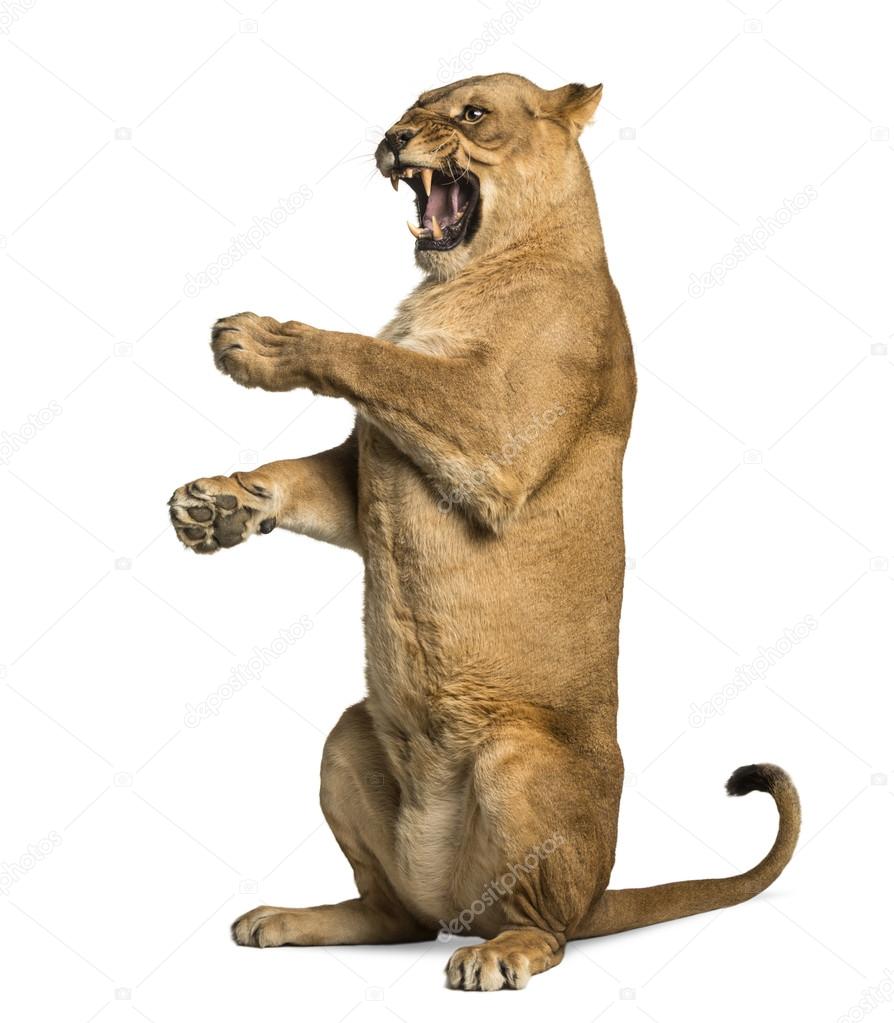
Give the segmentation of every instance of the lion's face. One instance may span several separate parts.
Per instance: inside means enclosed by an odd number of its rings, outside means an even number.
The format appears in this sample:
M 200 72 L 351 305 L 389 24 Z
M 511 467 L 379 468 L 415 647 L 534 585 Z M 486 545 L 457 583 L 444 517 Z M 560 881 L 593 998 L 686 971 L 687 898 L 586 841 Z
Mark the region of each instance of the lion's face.
M 602 88 L 573 85 L 545 91 L 519 75 L 501 74 L 467 79 L 421 95 L 414 105 L 387 131 L 376 152 L 377 169 L 397 188 L 402 180 L 415 192 L 417 222 L 408 224 L 415 239 L 416 262 L 433 274 L 456 271 L 477 255 L 514 242 L 551 207 L 564 198 L 586 172 L 577 141 L 580 130 L 596 109 Z

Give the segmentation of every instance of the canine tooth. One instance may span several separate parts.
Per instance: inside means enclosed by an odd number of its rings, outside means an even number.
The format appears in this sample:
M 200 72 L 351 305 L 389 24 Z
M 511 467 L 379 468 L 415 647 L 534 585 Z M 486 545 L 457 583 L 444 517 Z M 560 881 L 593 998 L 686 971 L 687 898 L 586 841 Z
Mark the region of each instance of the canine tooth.
M 423 168 L 420 172 L 426 195 L 430 195 L 432 186 L 433 170 L 430 168 Z
M 437 241 L 443 238 L 443 232 L 436 217 L 432 217 L 431 224 L 431 229 L 433 236 Z
M 396 172 L 392 172 L 390 176 L 393 189 L 397 192 L 399 185 L 399 176 Z
M 411 233 L 418 239 L 423 236 L 423 229 L 420 228 L 414 225 L 408 220 L 407 225 Z

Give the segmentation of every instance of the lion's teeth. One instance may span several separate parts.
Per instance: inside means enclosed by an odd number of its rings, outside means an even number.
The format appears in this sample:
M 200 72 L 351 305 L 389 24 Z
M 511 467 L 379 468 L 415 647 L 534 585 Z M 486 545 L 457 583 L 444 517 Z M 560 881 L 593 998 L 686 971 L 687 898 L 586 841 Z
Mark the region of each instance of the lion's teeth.
M 420 172 L 424 188 L 427 196 L 431 194 L 432 185 L 433 171 L 431 168 L 423 168 Z
M 396 172 L 392 172 L 391 176 L 391 181 L 393 189 L 397 192 L 399 185 L 399 176 Z
M 443 238 L 443 233 L 436 217 L 432 217 L 431 225 L 431 229 L 433 236 L 437 241 Z
M 423 229 L 420 228 L 414 225 L 408 220 L 407 225 L 411 233 L 418 239 L 423 236 Z
M 410 167 L 405 169 L 402 176 L 408 179 L 413 177 L 416 172 L 415 168 Z

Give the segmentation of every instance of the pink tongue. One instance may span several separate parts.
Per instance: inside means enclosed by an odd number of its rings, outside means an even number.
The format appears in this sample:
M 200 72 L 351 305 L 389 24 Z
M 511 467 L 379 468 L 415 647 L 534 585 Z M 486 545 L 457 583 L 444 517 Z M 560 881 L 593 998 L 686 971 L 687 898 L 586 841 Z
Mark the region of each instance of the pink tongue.
M 431 193 L 428 199 L 423 219 L 424 226 L 430 226 L 432 218 L 437 217 L 439 224 L 443 224 L 446 217 L 452 219 L 451 211 L 448 207 L 448 191 L 446 187 L 439 185 L 433 185 Z M 458 211 L 459 188 L 458 184 L 450 187 L 450 204 L 453 216 Z M 454 188 L 456 192 L 456 197 L 452 196 Z

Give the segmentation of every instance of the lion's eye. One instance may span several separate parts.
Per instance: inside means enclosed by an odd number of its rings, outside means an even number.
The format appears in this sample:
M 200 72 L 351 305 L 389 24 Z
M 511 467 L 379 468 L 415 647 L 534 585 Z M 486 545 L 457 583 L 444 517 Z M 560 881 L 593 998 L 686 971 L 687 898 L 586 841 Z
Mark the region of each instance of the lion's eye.
M 482 108 L 469 105 L 464 108 L 462 116 L 464 121 L 473 123 L 479 121 L 484 116 L 485 112 Z

